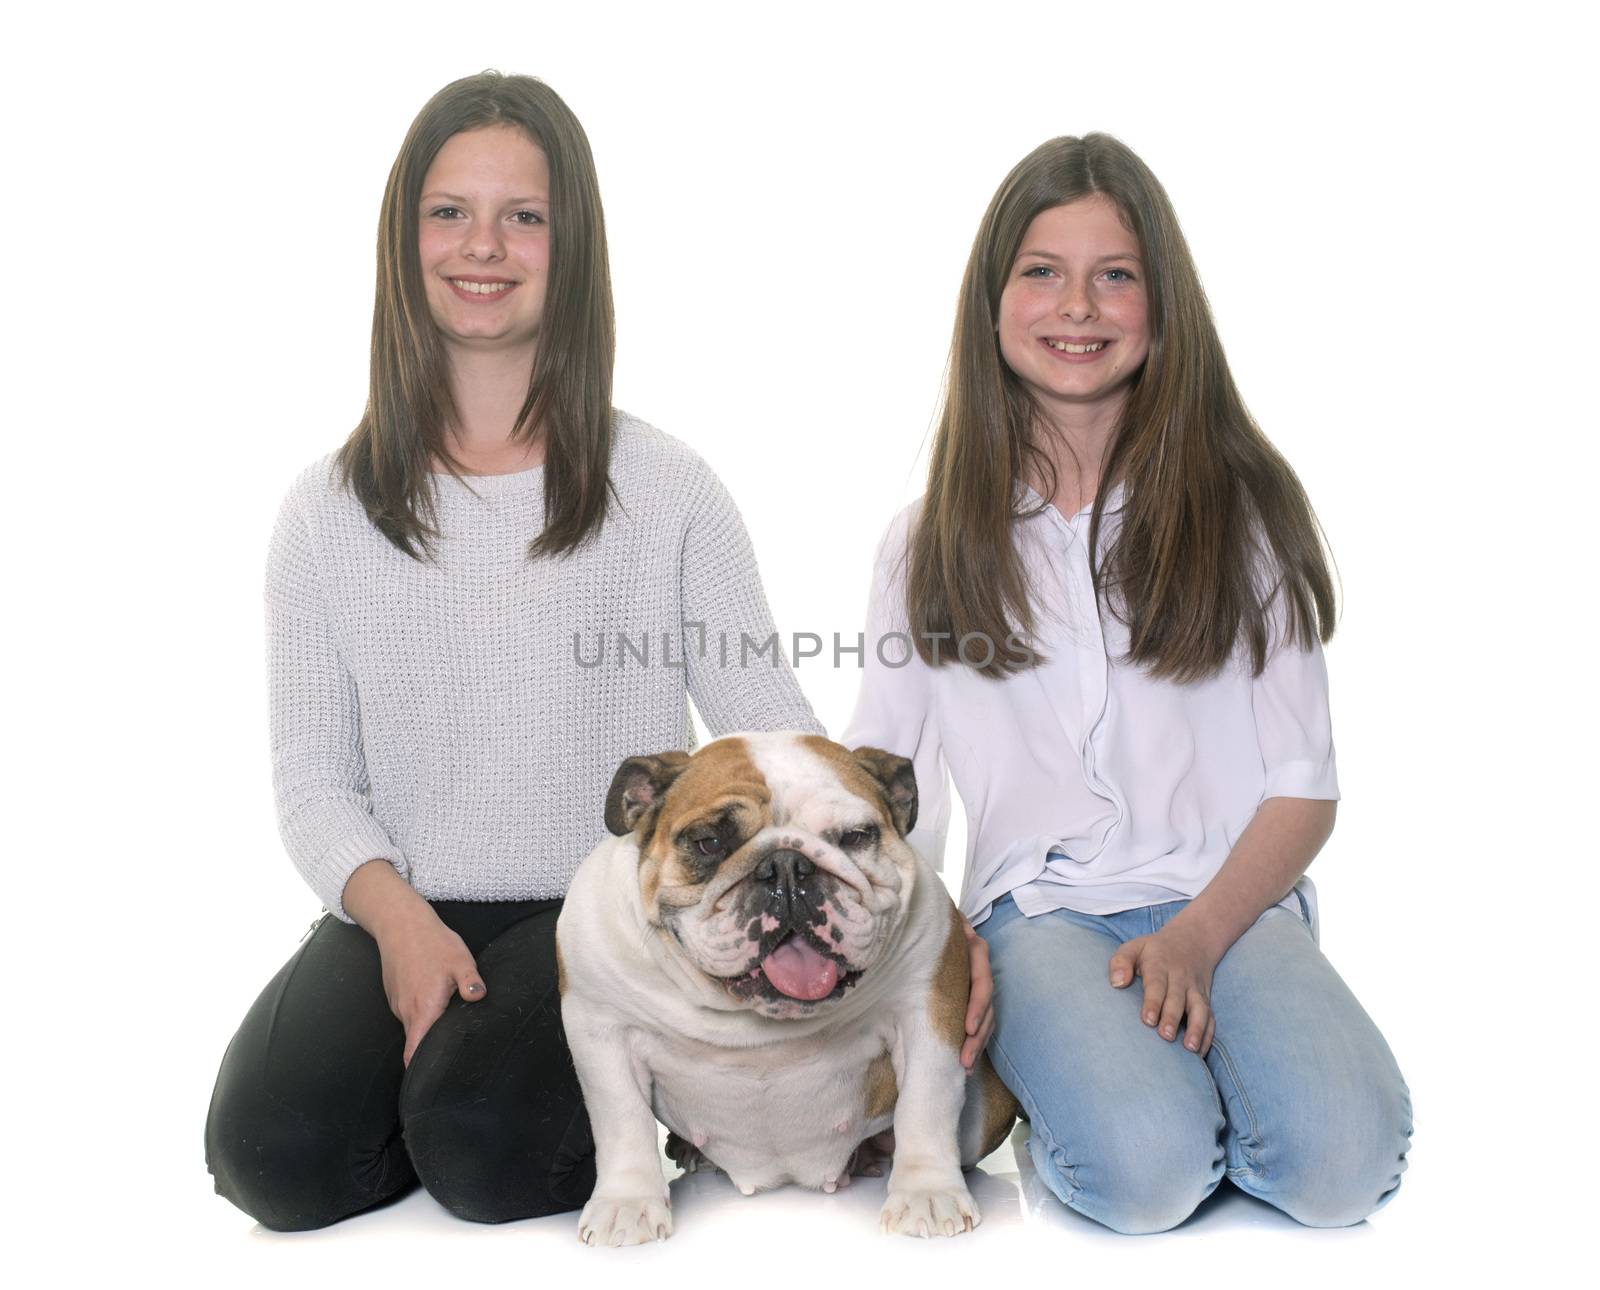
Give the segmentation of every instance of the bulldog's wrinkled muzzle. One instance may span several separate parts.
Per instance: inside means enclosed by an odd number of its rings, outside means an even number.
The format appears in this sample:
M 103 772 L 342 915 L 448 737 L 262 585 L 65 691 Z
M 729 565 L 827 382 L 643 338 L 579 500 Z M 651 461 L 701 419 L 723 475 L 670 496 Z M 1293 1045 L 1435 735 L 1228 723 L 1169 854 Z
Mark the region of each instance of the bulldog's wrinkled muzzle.
M 838 878 L 821 871 L 815 862 L 797 850 L 779 847 L 759 860 L 751 872 L 751 879 L 760 894 L 764 927 L 771 929 L 760 938 L 761 969 L 768 982 L 781 993 L 797 1000 L 816 1001 L 833 992 L 841 974 L 839 964 L 808 942 L 807 930 L 820 928 L 827 920 L 826 903 L 830 888 L 837 886 Z

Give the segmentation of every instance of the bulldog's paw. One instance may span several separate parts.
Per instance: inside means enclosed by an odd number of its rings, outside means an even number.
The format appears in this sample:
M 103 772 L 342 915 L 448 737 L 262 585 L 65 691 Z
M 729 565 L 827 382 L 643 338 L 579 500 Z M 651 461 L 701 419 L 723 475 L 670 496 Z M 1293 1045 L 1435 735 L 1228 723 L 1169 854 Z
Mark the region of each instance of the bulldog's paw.
M 923 1190 L 891 1190 L 880 1214 L 880 1227 L 884 1233 L 897 1233 L 915 1237 L 952 1236 L 973 1230 L 981 1220 L 979 1209 L 965 1186 L 959 1184 L 954 1188 Z
M 667 1239 L 672 1233 L 672 1217 L 667 1203 L 664 1198 L 597 1196 L 591 1198 L 582 1211 L 579 1223 L 579 1240 L 587 1246 L 622 1246 Z

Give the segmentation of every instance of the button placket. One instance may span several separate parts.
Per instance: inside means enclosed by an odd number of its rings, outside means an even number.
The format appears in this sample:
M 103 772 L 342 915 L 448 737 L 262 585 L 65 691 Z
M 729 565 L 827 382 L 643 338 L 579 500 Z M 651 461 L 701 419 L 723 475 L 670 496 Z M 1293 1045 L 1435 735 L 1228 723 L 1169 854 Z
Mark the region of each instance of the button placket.
M 1083 620 L 1086 630 L 1079 634 L 1075 653 L 1078 674 L 1083 695 L 1084 729 L 1079 745 L 1079 753 L 1086 783 L 1092 792 L 1113 807 L 1113 814 L 1100 823 L 1091 853 L 1083 858 L 1091 861 L 1099 856 L 1123 819 L 1126 810 L 1112 787 L 1098 774 L 1103 744 L 1109 685 L 1109 663 L 1104 640 L 1104 633 L 1089 567 L 1086 536 L 1073 531 L 1076 541 L 1070 566 L 1077 585 L 1077 603 L 1083 607 Z

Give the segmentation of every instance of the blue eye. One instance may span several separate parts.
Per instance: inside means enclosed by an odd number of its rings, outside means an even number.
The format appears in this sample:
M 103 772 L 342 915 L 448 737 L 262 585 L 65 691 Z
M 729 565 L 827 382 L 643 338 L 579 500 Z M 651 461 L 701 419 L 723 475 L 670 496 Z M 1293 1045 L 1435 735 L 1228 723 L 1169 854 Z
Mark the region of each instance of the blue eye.
M 1026 278 L 1051 272 L 1047 265 L 1035 265 L 1023 271 L 1022 276 Z
M 1126 270 L 1119 268 L 1114 268 L 1107 271 L 1107 276 L 1114 274 L 1118 274 L 1122 277 L 1114 280 L 1123 281 L 1133 281 L 1132 275 Z

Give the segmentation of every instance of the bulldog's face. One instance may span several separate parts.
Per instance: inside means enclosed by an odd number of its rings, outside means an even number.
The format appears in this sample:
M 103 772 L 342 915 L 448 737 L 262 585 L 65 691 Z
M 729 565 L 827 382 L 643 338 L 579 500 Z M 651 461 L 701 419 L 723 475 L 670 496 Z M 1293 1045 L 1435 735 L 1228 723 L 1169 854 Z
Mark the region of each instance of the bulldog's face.
M 606 823 L 613 833 L 637 835 L 640 853 L 638 879 L 644 912 L 701 972 L 721 983 L 732 999 L 771 1018 L 807 1017 L 839 998 L 876 964 L 907 909 L 915 873 L 915 856 L 905 840 L 917 817 L 915 780 L 910 761 L 869 747 L 851 751 L 818 735 L 754 734 L 725 737 L 690 755 L 680 752 L 630 758 L 619 768 L 606 802 Z

